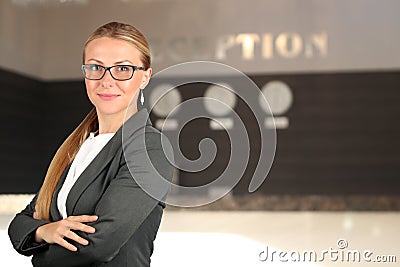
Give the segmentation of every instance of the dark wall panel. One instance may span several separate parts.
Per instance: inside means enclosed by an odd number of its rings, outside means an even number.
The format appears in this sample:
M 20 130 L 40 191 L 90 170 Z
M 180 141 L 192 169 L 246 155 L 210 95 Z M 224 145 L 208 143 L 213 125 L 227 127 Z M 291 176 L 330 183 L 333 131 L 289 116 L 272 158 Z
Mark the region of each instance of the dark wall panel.
M 397 121 L 400 114 L 400 72 L 386 73 L 330 74 L 282 75 L 255 78 L 257 83 L 262 84 L 272 79 L 283 80 L 292 88 L 294 101 L 293 105 L 286 115 L 290 121 L 288 129 L 278 130 L 278 141 L 276 159 L 268 179 L 261 189 L 265 193 L 366 193 L 392 193 L 396 194 L 400 193 L 400 179 L 398 175 L 400 170 L 400 125 Z M 241 187 L 238 191 L 245 189 Z
M 42 119 L 43 111 L 42 113 L 41 98 L 45 98 L 43 88 L 41 83 L 37 81 L 23 76 L 0 70 L 0 82 L 1 86 L 0 103 L 0 112 L 2 120 L 0 134 L 0 142 L 2 151 L 0 155 L 0 163 L 2 171 L 0 181 L 0 193 L 30 192 L 39 188 L 41 181 L 45 163 L 41 157 L 42 153 L 42 130 L 44 126 Z
M 251 77 L 260 88 L 271 80 L 280 80 L 289 85 L 293 95 L 293 104 L 287 112 L 281 115 L 289 119 L 289 128 L 277 130 L 277 148 L 275 160 L 267 179 L 259 190 L 265 194 L 400 194 L 400 138 L 400 125 L 397 121 L 400 114 L 400 71 L 387 72 L 262 75 Z M 0 164 L 3 170 L 0 185 L 0 193 L 31 193 L 36 191 L 40 185 L 52 156 L 60 144 L 79 123 L 92 106 L 87 98 L 83 81 L 41 82 L 4 71 L 0 71 L 0 78 L 2 89 L 0 110 L 3 120 L 1 127 L 0 139 L 2 150 Z M 180 137 L 183 152 L 190 158 L 198 157 L 198 144 L 202 138 L 207 137 L 214 139 L 220 152 L 214 164 L 202 172 L 195 174 L 181 171 L 179 175 L 181 184 L 190 186 L 207 183 L 222 172 L 229 150 L 228 138 L 224 132 L 209 130 L 207 119 L 199 119 L 184 127 Z M 260 140 L 256 138 L 252 142 L 252 152 L 249 167 L 241 181 L 234 189 L 235 194 L 247 194 L 247 189 L 257 158 L 257 150 Z M 203 95 L 207 86 L 202 83 L 177 87 L 184 100 Z M 237 114 L 242 114 L 249 131 L 257 137 L 258 131 L 247 108 L 240 100 L 235 108 Z M 152 120 L 158 120 L 157 116 L 152 113 Z M 147 100 L 152 91 L 146 91 Z
M 43 132 L 43 137 L 45 141 L 43 147 L 46 159 L 50 162 L 51 158 L 61 144 L 78 125 L 89 111 L 91 107 L 91 104 L 88 99 L 83 81 L 73 81 L 69 82 L 49 82 L 45 84 L 46 92 L 48 98 L 44 112 L 44 116 L 46 127 Z
M 0 177 L 0 193 L 32 193 L 37 191 L 40 187 L 51 159 L 60 144 L 77 125 L 91 107 L 87 98 L 83 82 L 55 82 L 47 83 L 39 81 L 0 69 L 0 82 L 2 86 L 0 98 L 0 112 L 2 119 L 0 135 L 0 142 L 2 150 L 0 157 L 0 166 L 2 170 Z
M 270 81 L 282 81 L 288 85 L 293 95 L 293 103 L 287 112 L 278 116 L 289 119 L 289 126 L 284 129 L 277 129 L 277 147 L 275 159 L 269 175 L 258 191 L 267 194 L 400 194 L 400 138 L 400 125 L 397 121 L 400 114 L 400 72 L 368 72 L 363 73 L 290 74 L 284 75 L 269 75 L 251 76 L 252 80 L 261 88 Z M 208 126 L 208 122 L 200 121 L 187 124 L 181 132 L 182 151 L 191 159 L 199 157 L 198 146 L 201 139 L 208 137 L 216 141 L 219 153 L 213 164 L 205 170 L 198 173 L 180 172 L 180 183 L 186 186 L 198 186 L 216 179 L 226 165 L 230 147 L 228 139 L 221 132 L 211 130 Z M 241 100 L 234 109 L 243 119 L 252 138 L 250 162 L 244 176 L 234 190 L 234 194 L 245 194 L 258 159 L 257 150 L 260 145 L 258 134 L 258 126 L 251 117 L 251 112 Z M 203 96 L 209 84 L 191 84 L 178 87 L 184 100 Z M 220 78 L 235 89 L 236 83 L 229 78 Z M 171 131 L 171 136 L 178 133 Z M 179 118 L 179 112 L 175 117 Z M 158 118 L 153 116 L 154 121 Z

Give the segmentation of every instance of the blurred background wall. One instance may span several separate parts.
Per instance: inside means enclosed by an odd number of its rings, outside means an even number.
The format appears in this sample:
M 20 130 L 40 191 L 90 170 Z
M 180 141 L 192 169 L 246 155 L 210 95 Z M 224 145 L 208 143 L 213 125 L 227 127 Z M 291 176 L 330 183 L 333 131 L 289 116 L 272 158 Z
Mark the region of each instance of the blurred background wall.
M 81 79 L 80 70 L 82 46 L 89 34 L 100 25 L 112 20 L 125 21 L 136 26 L 146 34 L 153 49 L 153 67 L 158 71 L 173 64 L 194 60 L 212 60 L 222 62 L 239 69 L 247 74 L 256 74 L 298 72 L 320 72 L 374 70 L 395 70 L 399 68 L 400 56 L 395 44 L 399 42 L 398 15 L 399 2 L 394 0 L 375 1 L 371 0 L 327 1 L 306 0 L 302 1 L 289 0 L 275 1 L 250 0 L 245 2 L 224 0 L 212 1 L 154 0 L 61 0 L 6 0 L 1 3 L 0 31 L 1 37 L 0 65 L 5 68 L 21 72 L 45 80 Z
M 314 0 L 250 1 L 118 0 L 47 1 L 41 0 L 6 0 L 0 2 L 0 79 L 2 92 L 0 110 L 2 118 L 0 137 L 2 149 L 0 164 L 3 171 L 0 180 L 0 193 L 33 193 L 38 190 L 50 160 L 59 145 L 76 126 L 91 107 L 87 98 L 80 69 L 83 45 L 88 35 L 100 25 L 113 20 L 122 21 L 135 25 L 148 37 L 153 53 L 153 65 L 155 73 L 175 64 L 196 60 L 208 60 L 223 63 L 238 69 L 249 76 L 261 90 L 269 87 L 271 105 L 277 124 L 277 145 L 275 159 L 267 179 L 258 191 L 263 194 L 319 194 L 323 195 L 370 194 L 397 195 L 400 190 L 400 156 L 399 125 L 396 120 L 400 112 L 400 54 L 396 45 L 400 42 L 400 2 L 395 0 L 375 1 L 371 0 L 321 1 Z M 181 133 L 182 149 L 189 158 L 196 158 L 198 144 L 202 138 L 210 137 L 219 145 L 219 154 L 213 165 L 199 173 L 179 172 L 179 183 L 188 186 L 207 181 L 218 174 L 224 166 L 229 143 L 223 131 L 211 128 L 207 120 L 196 120 Z M 251 145 L 252 151 L 249 167 L 232 193 L 238 195 L 248 194 L 247 188 L 256 163 L 258 142 L 256 137 Z M 176 88 L 183 100 L 204 96 L 209 88 L 209 84 L 191 84 Z M 233 107 L 236 113 L 242 114 L 249 131 L 257 135 L 257 126 L 239 99 Z M 189 70 L 181 75 L 196 77 L 196 73 Z M 151 99 L 152 90 L 145 91 L 146 99 Z M 163 118 L 159 115 L 152 114 L 153 122 Z M 172 129 L 168 134 L 179 134 Z

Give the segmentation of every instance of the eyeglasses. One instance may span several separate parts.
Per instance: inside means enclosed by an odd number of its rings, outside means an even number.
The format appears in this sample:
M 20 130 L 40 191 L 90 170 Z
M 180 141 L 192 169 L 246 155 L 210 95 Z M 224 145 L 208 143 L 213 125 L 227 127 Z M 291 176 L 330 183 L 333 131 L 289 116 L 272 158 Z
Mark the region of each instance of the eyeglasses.
M 140 66 L 124 65 L 118 65 L 107 67 L 95 64 L 85 64 L 83 65 L 82 66 L 82 70 L 84 75 L 86 79 L 93 80 L 99 80 L 103 78 L 107 70 L 108 71 L 109 71 L 113 79 L 120 81 L 123 81 L 128 80 L 132 78 L 135 71 L 136 70 L 145 70 L 145 68 Z

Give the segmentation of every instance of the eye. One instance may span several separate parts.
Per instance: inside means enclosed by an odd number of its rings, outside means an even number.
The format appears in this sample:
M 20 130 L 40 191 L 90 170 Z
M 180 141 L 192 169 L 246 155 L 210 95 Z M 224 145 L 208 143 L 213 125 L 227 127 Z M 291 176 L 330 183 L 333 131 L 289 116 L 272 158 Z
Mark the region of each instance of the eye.
M 91 65 L 87 65 L 88 70 L 93 71 L 100 71 L 103 67 L 99 65 L 93 64 L 89 64 Z
M 120 72 L 128 72 L 130 71 L 130 67 L 129 66 L 119 65 L 121 66 L 117 66 L 117 71 Z

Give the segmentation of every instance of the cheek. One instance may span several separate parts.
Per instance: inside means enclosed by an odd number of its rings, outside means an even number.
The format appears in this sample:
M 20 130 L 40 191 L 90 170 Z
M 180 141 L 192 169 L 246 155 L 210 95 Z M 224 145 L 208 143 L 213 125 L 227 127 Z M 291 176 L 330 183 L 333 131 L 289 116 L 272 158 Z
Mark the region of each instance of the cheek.
M 93 98 L 93 97 L 95 93 L 95 89 L 97 85 L 96 86 L 96 81 L 86 80 L 85 79 L 85 83 L 86 91 L 87 95 L 92 102 Z
M 88 92 L 90 91 L 94 91 L 93 90 L 95 87 L 95 82 L 97 81 L 89 80 L 85 79 L 85 85 Z
M 123 84 L 120 84 L 119 88 L 123 89 L 124 93 L 131 96 L 135 95 L 139 90 L 140 82 L 140 80 L 139 79 L 133 79 Z
M 97 92 L 101 86 L 101 81 L 99 80 L 87 80 L 85 81 L 86 89 L 88 94 L 95 94 L 96 90 Z

